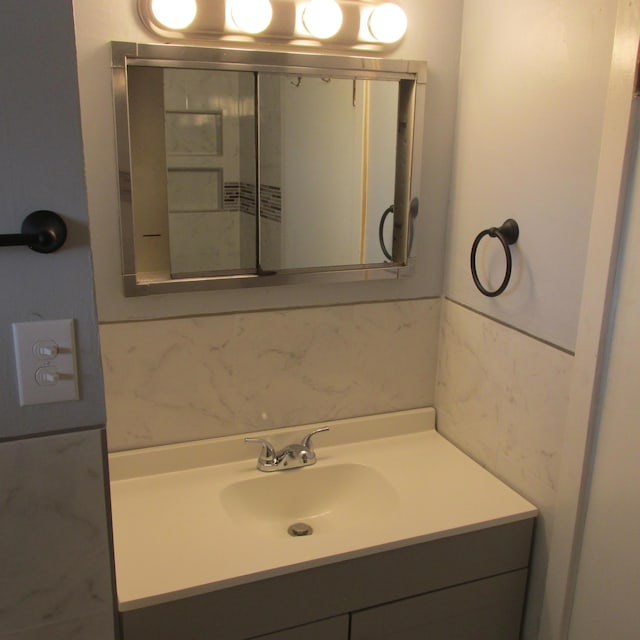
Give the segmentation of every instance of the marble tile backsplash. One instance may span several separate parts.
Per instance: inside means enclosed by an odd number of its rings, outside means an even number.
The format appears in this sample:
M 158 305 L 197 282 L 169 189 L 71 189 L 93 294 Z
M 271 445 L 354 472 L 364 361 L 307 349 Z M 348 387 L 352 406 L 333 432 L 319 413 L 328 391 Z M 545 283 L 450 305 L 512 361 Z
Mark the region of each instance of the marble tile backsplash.
M 463 448 L 478 461 L 495 472 L 509 477 L 511 484 L 520 487 L 531 483 L 555 491 L 563 439 L 564 422 L 569 394 L 570 373 L 573 357 L 565 352 L 541 342 L 449 301 L 444 301 L 441 329 L 436 398 L 439 430 Z
M 234 434 L 433 405 L 440 303 L 439 299 L 405 301 L 102 325 L 100 329 L 107 402 L 107 431 L 110 450 L 120 450 Z
M 114 608 L 111 575 L 110 546 L 106 513 L 103 466 L 103 435 L 100 429 L 5 442 L 0 445 L 0 556 L 2 563 L 0 586 L 0 640 L 114 640 Z

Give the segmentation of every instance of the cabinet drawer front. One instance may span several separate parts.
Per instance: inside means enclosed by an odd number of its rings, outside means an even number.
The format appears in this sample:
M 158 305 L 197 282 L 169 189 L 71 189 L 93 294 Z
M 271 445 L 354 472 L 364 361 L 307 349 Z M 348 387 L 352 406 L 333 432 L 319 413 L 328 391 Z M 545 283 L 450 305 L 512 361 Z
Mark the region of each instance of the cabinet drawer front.
M 303 638 L 305 640 L 349 640 L 349 615 L 345 615 L 325 620 L 300 626 L 290 629 L 256 637 L 252 640 L 299 640 Z
M 354 613 L 351 622 L 351 640 L 497 640 L 517 640 L 519 636 L 527 576 L 526 569 L 465 584 Z

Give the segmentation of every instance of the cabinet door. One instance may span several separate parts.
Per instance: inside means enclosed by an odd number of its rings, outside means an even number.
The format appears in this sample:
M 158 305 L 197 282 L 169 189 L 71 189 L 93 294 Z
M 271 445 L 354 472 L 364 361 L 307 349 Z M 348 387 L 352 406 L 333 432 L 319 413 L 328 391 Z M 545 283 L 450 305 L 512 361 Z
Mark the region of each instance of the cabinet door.
M 519 636 L 527 576 L 527 570 L 522 570 L 442 590 L 362 611 L 352 614 L 351 640 L 497 640 L 517 640 Z
M 349 634 L 349 615 L 344 615 L 282 631 L 272 633 L 254 638 L 253 640 L 299 640 L 303 638 L 305 640 L 348 640 Z

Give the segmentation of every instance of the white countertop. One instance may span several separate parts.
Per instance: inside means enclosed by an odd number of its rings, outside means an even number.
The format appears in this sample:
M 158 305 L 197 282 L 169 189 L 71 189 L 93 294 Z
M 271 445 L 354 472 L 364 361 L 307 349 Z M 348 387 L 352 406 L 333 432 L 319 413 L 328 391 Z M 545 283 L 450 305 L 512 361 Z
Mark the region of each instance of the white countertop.
M 395 413 L 264 432 L 277 445 L 300 440 L 300 434 L 326 424 L 332 431 L 315 436 L 318 464 L 308 468 L 270 473 L 259 472 L 254 466 L 260 447 L 243 443 L 244 435 L 116 453 L 109 456 L 117 590 L 121 612 L 345 559 L 533 517 L 537 509 L 436 433 L 434 409 L 420 409 Z M 232 516 L 221 498 L 228 486 L 256 478 L 262 487 L 277 487 L 289 483 L 286 511 L 296 516 L 296 505 L 304 503 L 305 495 L 290 500 L 296 485 L 309 492 L 308 479 L 343 478 L 337 471 L 366 468 L 389 489 L 380 493 L 381 508 L 358 515 L 344 509 L 332 514 L 330 506 L 312 522 L 313 535 L 293 539 L 279 522 L 242 521 Z M 377 500 L 376 491 L 364 498 L 370 508 Z M 332 486 L 330 493 L 339 497 L 341 491 L 352 487 Z

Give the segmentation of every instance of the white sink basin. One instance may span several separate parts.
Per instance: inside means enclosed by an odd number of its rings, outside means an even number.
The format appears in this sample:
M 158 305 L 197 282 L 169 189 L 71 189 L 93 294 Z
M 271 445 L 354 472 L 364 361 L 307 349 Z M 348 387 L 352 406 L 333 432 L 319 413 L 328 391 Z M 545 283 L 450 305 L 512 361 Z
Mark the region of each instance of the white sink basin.
M 324 466 L 320 462 L 312 467 L 268 473 L 261 473 L 260 476 L 230 484 L 221 491 L 220 498 L 224 510 L 235 524 L 263 529 L 273 529 L 285 535 L 289 525 L 302 521 L 312 526 L 315 534 L 332 529 L 367 525 L 387 516 L 398 506 L 399 498 L 395 489 L 381 473 L 365 465 L 347 463 Z
M 433 409 L 418 409 L 327 423 L 331 428 L 317 448 L 318 462 L 311 467 L 266 473 L 256 470 L 256 451 L 245 444 L 243 435 L 172 445 L 109 455 L 116 573 L 120 611 L 127 611 L 363 555 L 511 522 L 535 515 L 536 509 L 436 433 Z M 305 425 L 269 432 L 276 446 L 299 441 L 313 426 Z M 301 521 L 313 527 L 313 534 L 293 538 L 286 533 L 290 525 Z

